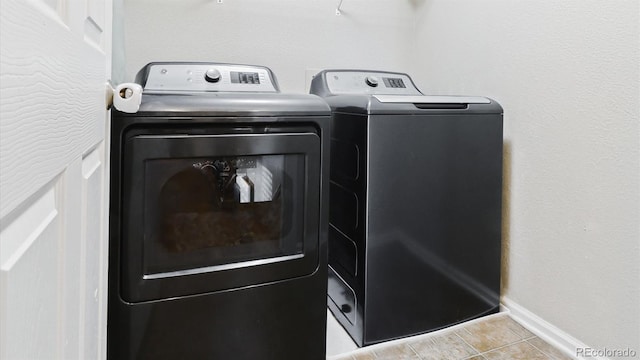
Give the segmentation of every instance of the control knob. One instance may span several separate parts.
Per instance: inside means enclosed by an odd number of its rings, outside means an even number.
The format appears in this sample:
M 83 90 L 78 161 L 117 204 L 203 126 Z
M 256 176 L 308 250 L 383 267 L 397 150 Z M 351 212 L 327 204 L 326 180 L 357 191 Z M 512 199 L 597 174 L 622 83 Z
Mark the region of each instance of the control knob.
M 205 80 L 208 82 L 216 83 L 217 82 L 221 79 L 221 75 L 220 71 L 214 68 L 210 68 L 212 69 L 208 69 L 205 74 Z
M 366 84 L 372 87 L 377 87 L 379 82 L 377 77 L 373 76 L 367 76 L 365 79 Z

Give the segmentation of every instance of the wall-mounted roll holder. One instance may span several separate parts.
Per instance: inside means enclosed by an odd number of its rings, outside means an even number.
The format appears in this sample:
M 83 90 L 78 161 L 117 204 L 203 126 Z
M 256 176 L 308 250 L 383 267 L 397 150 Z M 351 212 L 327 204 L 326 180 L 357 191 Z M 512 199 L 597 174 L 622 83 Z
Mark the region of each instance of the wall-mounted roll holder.
M 106 89 L 106 109 L 108 110 L 113 107 L 121 112 L 132 113 L 136 113 L 139 109 L 141 102 L 143 89 L 141 85 L 134 83 L 123 83 L 114 88 L 112 83 L 109 79 L 105 85 Z

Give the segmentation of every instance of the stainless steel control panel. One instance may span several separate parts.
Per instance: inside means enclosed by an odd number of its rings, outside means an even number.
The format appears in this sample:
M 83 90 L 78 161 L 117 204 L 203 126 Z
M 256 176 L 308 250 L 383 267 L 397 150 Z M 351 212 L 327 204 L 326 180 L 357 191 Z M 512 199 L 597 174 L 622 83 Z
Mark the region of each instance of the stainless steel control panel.
M 415 87 L 408 75 L 399 73 L 363 71 L 327 71 L 325 74 L 327 87 L 331 94 L 364 94 L 387 95 L 422 95 L 420 91 Z
M 190 92 L 194 91 L 229 92 L 278 92 L 277 86 L 270 70 L 265 67 L 245 65 L 235 65 L 211 63 L 171 63 L 163 64 L 151 64 L 144 88 L 145 92 L 185 91 Z

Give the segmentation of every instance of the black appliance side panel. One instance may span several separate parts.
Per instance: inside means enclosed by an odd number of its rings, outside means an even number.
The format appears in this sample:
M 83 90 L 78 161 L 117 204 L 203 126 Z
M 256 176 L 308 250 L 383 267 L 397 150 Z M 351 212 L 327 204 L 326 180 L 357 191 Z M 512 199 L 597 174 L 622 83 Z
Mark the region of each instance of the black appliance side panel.
M 366 304 L 364 342 L 368 344 L 433 330 L 497 311 L 499 306 L 501 239 L 502 140 L 502 114 L 462 114 L 434 115 L 400 115 L 371 116 L 369 127 L 369 183 Z
M 366 250 L 365 225 L 366 215 L 367 149 L 367 116 L 341 113 L 334 113 L 331 129 L 331 173 L 329 244 L 329 264 L 338 276 L 330 279 L 328 304 L 330 309 L 338 320 L 358 345 L 362 346 L 363 335 L 365 282 Z

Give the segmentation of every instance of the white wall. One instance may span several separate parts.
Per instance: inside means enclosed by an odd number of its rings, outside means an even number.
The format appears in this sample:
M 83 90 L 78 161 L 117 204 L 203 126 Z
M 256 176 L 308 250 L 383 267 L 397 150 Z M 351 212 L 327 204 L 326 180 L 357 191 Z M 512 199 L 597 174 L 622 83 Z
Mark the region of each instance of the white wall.
M 224 0 L 221 4 L 216 0 L 125 0 L 125 48 L 127 60 L 127 81 L 132 81 L 137 71 L 149 61 L 172 60 L 210 61 L 266 65 L 276 73 L 282 92 L 308 92 L 305 82 L 307 70 L 334 67 L 350 67 L 355 64 L 367 68 L 401 70 L 411 63 L 415 6 L 412 0 L 395 1 L 383 0 L 344 0 L 341 15 L 336 17 L 335 9 L 339 0 Z
M 588 0 L 541 1 L 536 0 L 427 0 L 420 9 L 416 41 L 418 63 L 413 73 L 423 90 L 427 92 L 486 95 L 497 99 L 505 109 L 506 172 L 505 177 L 505 263 L 503 295 L 591 347 L 600 348 L 633 348 L 640 353 L 640 89 L 639 1 L 635 0 L 602 1 Z

